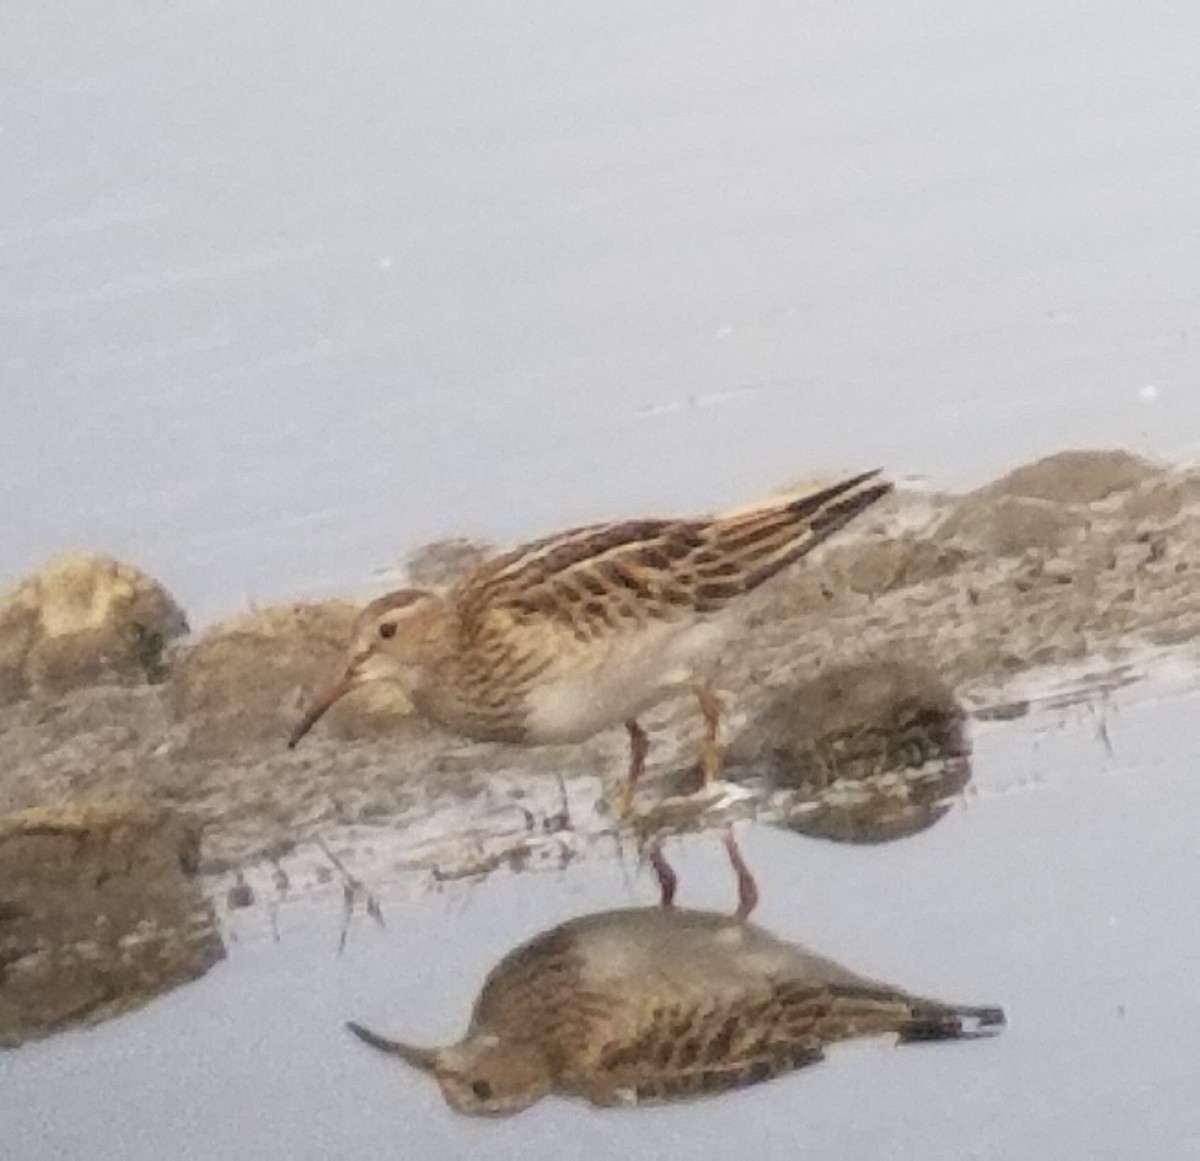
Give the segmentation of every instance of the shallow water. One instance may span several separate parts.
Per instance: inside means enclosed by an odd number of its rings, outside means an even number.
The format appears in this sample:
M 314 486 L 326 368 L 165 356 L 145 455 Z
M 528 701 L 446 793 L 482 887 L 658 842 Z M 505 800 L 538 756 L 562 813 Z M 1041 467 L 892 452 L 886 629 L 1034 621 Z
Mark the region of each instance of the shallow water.
M 92 7 L 50 0 L 9 7 L 0 39 L 0 528 L 0 586 L 72 545 L 115 551 L 165 580 L 198 624 L 244 603 L 336 588 L 360 592 L 372 572 L 430 537 L 464 532 L 503 541 L 596 516 L 731 505 L 809 471 L 880 464 L 959 485 L 1064 445 L 1112 444 L 1178 457 L 1200 450 L 1195 340 L 1200 284 L 1197 10 L 1187 6 L 1017 2 L 988 10 L 937 0 L 888 12 L 852 4 L 795 10 L 542 3 L 511 9 L 206 2 L 157 12 L 133 0 Z M 1011 1024 L 1000 1038 L 968 1044 L 844 1046 L 804 1073 L 691 1107 L 604 1113 L 552 1099 L 507 1122 L 472 1122 L 449 1113 L 432 1083 L 354 1043 L 339 1027 L 347 1016 L 416 1040 L 457 1037 L 484 972 L 513 945 L 552 922 L 655 895 L 649 880 L 593 855 L 560 875 L 500 876 L 430 894 L 379 882 L 388 927 L 357 921 L 339 958 L 337 888 L 282 904 L 277 943 L 265 905 L 230 916 L 231 957 L 202 980 L 118 1021 L 0 1054 L 3 1143 L 12 1157 L 611 1155 L 886 1157 L 1179 1157 L 1200 1153 L 1195 828 L 1200 728 L 1192 679 L 1166 679 L 1121 690 L 1102 711 L 1085 706 L 979 727 L 972 792 L 928 833 L 879 847 L 836 846 L 756 826 L 741 841 L 763 887 L 758 921 L 864 972 L 943 999 L 1004 1004 Z M 711 834 L 672 845 L 686 904 L 728 908 L 734 887 Z
M 325 0 L 249 5 L 217 0 L 158 11 L 136 0 L 92 7 L 51 0 L 7 6 L 0 46 L 0 327 L 2 584 L 68 546 L 108 548 L 164 578 L 198 623 L 245 604 L 331 588 L 361 590 L 369 575 L 428 538 L 462 532 L 503 541 L 597 516 L 733 505 L 810 471 L 875 465 L 963 484 L 1062 445 L 1113 444 L 1175 455 L 1193 453 L 1200 420 L 1195 347 L 1200 259 L 1193 195 L 1200 172 L 1200 73 L 1192 65 L 1200 11 L 1182 4 L 1121 5 L 1025 0 L 986 10 L 935 0 L 891 12 L 854 4 L 811 8 L 534 3 L 520 10 L 377 4 L 348 13 Z
M 509 1120 L 475 1121 L 449 1112 L 432 1082 L 354 1042 L 340 1027 L 346 1017 L 419 1042 L 458 1038 L 484 973 L 517 942 L 570 916 L 655 899 L 648 874 L 633 880 L 617 861 L 590 857 L 563 874 L 496 875 L 480 884 L 415 895 L 409 883 L 378 884 L 388 926 L 355 921 L 344 956 L 336 955 L 341 901 L 334 890 L 280 905 L 277 943 L 264 905 L 231 915 L 229 959 L 204 978 L 121 1020 L 0 1055 L 8 1149 L 18 1157 L 260 1157 L 529 1155 L 728 1156 L 734 1148 L 764 1156 L 871 1157 L 1181 1157 L 1200 1149 L 1196 1044 L 1200 1002 L 1192 977 L 1200 945 L 1191 905 L 1200 887 L 1194 824 L 1200 797 L 1193 771 L 1200 746 L 1197 681 L 1181 675 L 1130 685 L 1106 698 L 976 728 L 974 787 L 943 821 L 917 837 L 875 847 L 839 846 L 760 826 L 743 828 L 742 845 L 763 889 L 758 922 L 868 974 L 943 999 L 1004 1005 L 1011 1024 L 991 1041 L 894 1047 L 884 1040 L 833 1048 L 821 1065 L 749 1090 L 685 1106 L 604 1112 L 552 1098 Z M 712 834 L 676 840 L 668 849 L 681 877 L 680 903 L 723 910 L 732 906 L 733 884 L 719 844 Z

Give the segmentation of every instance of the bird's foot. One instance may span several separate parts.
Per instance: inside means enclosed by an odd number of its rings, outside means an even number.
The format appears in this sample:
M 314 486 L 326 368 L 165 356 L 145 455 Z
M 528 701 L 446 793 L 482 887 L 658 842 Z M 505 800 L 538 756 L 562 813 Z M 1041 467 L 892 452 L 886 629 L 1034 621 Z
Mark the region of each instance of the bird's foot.
M 634 788 L 632 783 L 627 780 L 622 782 L 611 802 L 611 808 L 613 816 L 617 821 L 626 821 L 633 814 Z

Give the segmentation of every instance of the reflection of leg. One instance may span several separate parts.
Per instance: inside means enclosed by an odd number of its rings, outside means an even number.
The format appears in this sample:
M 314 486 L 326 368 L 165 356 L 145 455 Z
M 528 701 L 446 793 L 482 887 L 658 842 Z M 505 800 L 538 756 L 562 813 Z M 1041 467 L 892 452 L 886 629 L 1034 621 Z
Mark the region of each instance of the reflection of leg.
M 705 732 L 700 755 L 700 764 L 705 787 L 720 779 L 722 774 L 722 756 L 717 742 L 719 721 L 722 707 L 719 699 L 710 687 L 704 686 L 695 691 L 705 725 Z
M 660 887 L 660 902 L 662 907 L 669 907 L 673 906 L 678 883 L 676 874 L 663 855 L 661 841 L 655 841 L 651 847 L 648 857 L 657 877 Z
M 630 741 L 630 764 L 627 776 L 618 793 L 616 800 L 616 814 L 618 818 L 626 818 L 632 810 L 634 787 L 644 772 L 649 747 L 648 736 L 636 720 L 631 719 L 625 723 Z
M 723 840 L 738 880 L 738 895 L 739 901 L 736 913 L 737 918 L 746 919 L 757 905 L 759 896 L 755 878 L 743 859 L 731 828 L 726 828 L 723 835 Z

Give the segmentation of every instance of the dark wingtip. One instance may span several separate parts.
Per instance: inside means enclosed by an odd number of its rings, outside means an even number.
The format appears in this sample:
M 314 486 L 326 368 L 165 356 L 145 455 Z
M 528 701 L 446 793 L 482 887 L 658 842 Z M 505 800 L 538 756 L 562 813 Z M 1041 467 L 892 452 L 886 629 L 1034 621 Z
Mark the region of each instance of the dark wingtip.
M 1002 1028 L 1006 1026 L 1007 1020 L 1004 1010 L 1000 1007 L 992 1006 L 972 1010 L 970 1014 L 976 1021 L 980 1028 Z
M 887 479 L 880 480 L 869 488 L 862 487 L 882 474 L 882 469 L 877 468 L 846 478 L 835 483 L 798 497 L 786 505 L 795 518 L 808 518 L 827 508 L 834 511 L 856 514 L 894 490 L 894 483 Z
M 1007 1021 L 1004 1010 L 997 1006 L 943 1007 L 926 1009 L 918 1008 L 909 1022 L 900 1032 L 899 1042 L 903 1044 L 954 1039 L 972 1039 L 989 1037 L 996 1034 L 1006 1027 Z

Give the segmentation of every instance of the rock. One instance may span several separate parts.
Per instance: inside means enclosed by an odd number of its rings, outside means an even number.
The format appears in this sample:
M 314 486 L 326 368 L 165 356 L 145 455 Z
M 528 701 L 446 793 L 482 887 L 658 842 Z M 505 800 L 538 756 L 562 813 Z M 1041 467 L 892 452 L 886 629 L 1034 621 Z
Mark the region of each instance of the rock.
M 1200 507 L 1200 473 L 1193 470 L 1188 472 L 1172 472 L 1155 478 L 1129 493 L 1124 499 L 1122 505 L 1122 514 L 1130 524 L 1139 525 L 1147 522 L 1159 524 L 1173 520 L 1185 510 Z
M 964 733 L 965 713 L 949 687 L 931 669 L 891 659 L 836 666 L 780 692 L 730 746 L 730 763 L 766 764 L 766 777 L 774 787 L 821 788 L 840 778 L 855 778 L 969 752 Z
M 935 540 L 964 543 L 995 556 L 1019 556 L 1029 551 L 1055 552 L 1088 530 L 1089 518 L 1084 506 L 1101 502 L 1114 495 L 1144 489 L 1163 476 L 1163 471 L 1148 461 L 1124 451 L 1094 451 L 1075 450 L 1058 453 L 1019 468 L 960 499 L 935 532 Z
M 214 914 L 195 877 L 199 845 L 196 831 L 171 813 L 138 803 L 109 801 L 32 809 L 0 818 L 0 1045 L 8 1046 L 73 1025 L 90 1023 L 140 1006 L 159 994 L 202 975 L 225 955 Z
M 1087 450 L 1069 450 L 1054 454 L 1018 468 L 971 495 L 1010 496 L 1070 505 L 1081 505 L 1099 502 L 1116 493 L 1134 489 L 1162 474 L 1162 469 L 1142 458 L 1125 451 Z
M 1087 521 L 1071 508 L 1046 500 L 1006 495 L 996 495 L 982 491 L 965 497 L 949 514 L 935 532 L 935 540 L 956 545 L 966 544 L 991 556 L 1019 556 L 1029 551 L 1053 552 L 1083 532 Z
M 175 660 L 166 686 L 173 714 L 189 728 L 189 750 L 202 752 L 224 752 L 252 742 L 278 742 L 281 747 L 309 699 L 336 677 L 344 661 L 360 605 L 337 600 L 267 608 L 212 627 Z M 411 717 L 411 707 L 398 687 L 376 682 L 345 697 L 328 712 L 322 725 L 342 737 L 382 732 Z
M 800 832 L 843 841 L 876 842 L 911 834 L 933 824 L 948 810 L 947 797 L 963 790 L 970 777 L 964 711 L 951 691 L 935 673 L 920 666 L 894 660 L 838 666 L 781 692 L 728 747 L 729 777 L 762 776 L 772 789 L 796 791 L 788 809 L 788 826 Z
M 37 694 L 56 696 L 73 689 L 105 682 L 136 683 L 160 680 L 163 674 L 163 654 L 166 644 L 189 631 L 185 614 L 162 585 L 134 567 L 103 555 L 77 553 L 59 557 L 0 598 L 0 704 Z
M 901 536 L 890 540 L 865 541 L 844 552 L 839 560 L 850 590 L 869 595 L 877 595 L 953 574 L 969 560 L 968 554 L 962 548 L 923 537 Z

